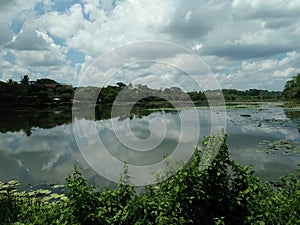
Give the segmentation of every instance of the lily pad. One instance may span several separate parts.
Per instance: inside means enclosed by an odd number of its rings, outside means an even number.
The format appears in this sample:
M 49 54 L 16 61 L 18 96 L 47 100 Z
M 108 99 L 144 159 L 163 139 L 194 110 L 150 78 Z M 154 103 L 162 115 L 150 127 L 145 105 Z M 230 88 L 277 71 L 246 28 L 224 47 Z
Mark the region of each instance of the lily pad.
M 257 152 L 266 152 L 267 154 L 271 153 L 269 154 L 281 153 L 287 155 L 300 155 L 300 142 L 285 140 L 287 139 L 281 139 L 273 141 L 265 140 L 264 140 L 257 145 L 257 147 L 253 149 L 249 149 L 248 151 Z

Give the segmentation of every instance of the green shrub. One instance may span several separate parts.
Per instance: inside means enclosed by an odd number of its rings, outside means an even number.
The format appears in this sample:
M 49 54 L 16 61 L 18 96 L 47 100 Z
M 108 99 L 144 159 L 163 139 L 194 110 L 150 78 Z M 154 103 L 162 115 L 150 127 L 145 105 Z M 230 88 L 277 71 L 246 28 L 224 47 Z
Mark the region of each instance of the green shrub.
M 274 186 L 267 182 L 263 183 L 259 179 L 249 167 L 242 167 L 230 158 L 225 139 L 222 135 L 208 138 L 203 141 L 203 151 L 196 149 L 192 161 L 179 169 L 176 174 L 167 179 L 163 175 L 158 177 L 159 183 L 147 186 L 140 192 L 136 192 L 135 188 L 130 182 L 130 177 L 126 164 L 117 189 L 110 189 L 98 190 L 95 186 L 89 185 L 77 168 L 67 179 L 67 184 L 65 188 L 65 194 L 58 194 L 48 190 L 39 190 L 27 192 L 21 192 L 16 189 L 18 182 L 0 183 L 0 224 L 76 224 L 105 224 L 139 225 L 146 224 L 258 224 L 300 224 L 300 170 L 284 177 Z M 209 159 L 209 155 L 216 151 L 215 146 L 220 146 L 218 153 L 212 162 L 205 167 L 203 165 L 203 157 Z M 221 145 L 209 142 L 209 140 L 221 140 Z

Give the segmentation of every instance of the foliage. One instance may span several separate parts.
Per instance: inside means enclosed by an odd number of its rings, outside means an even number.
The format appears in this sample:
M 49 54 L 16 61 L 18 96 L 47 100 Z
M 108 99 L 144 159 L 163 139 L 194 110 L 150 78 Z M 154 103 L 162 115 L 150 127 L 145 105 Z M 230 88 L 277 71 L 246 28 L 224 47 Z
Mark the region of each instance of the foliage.
M 0 82 L 0 101 L 1 105 L 9 106 L 30 105 L 37 105 L 50 104 L 54 103 L 53 99 L 57 98 L 64 102 L 69 102 L 73 98 L 74 92 L 74 88 L 70 85 L 66 85 L 60 84 L 54 80 L 45 78 L 41 79 L 37 79 L 36 81 L 30 81 L 29 75 L 25 75 L 21 78 L 19 83 L 10 79 L 7 83 L 3 82 Z
M 284 177 L 281 177 L 281 181 L 276 185 L 278 189 L 274 190 L 269 184 L 262 184 L 260 187 L 258 192 L 253 200 L 249 204 L 251 209 L 250 214 L 247 218 L 247 221 L 252 224 L 300 224 L 300 207 L 299 203 L 300 201 L 300 170 L 297 170 L 295 174 L 291 174 Z
M 98 190 L 84 179 L 77 168 L 67 179 L 67 183 L 64 194 L 58 194 L 51 190 L 39 190 L 27 192 L 17 191 L 16 186 L 18 184 L 15 180 L 8 183 L 0 183 L 0 224 L 117 224 L 134 224 L 138 225 L 145 224 L 282 224 L 300 224 L 300 170 L 284 177 L 274 186 L 267 182 L 262 183 L 249 167 L 243 167 L 230 159 L 225 136 L 222 140 L 221 146 L 213 162 L 205 168 L 200 165 L 204 152 L 196 148 L 192 161 L 180 169 L 176 174 L 165 180 L 163 175 L 157 176 L 160 182 L 154 185 L 146 186 L 141 192 L 137 192 L 131 183 L 126 163 L 117 189 L 110 189 Z M 203 150 L 209 150 L 208 138 L 203 141 Z
M 74 96 L 70 93 L 64 93 L 60 95 L 60 97 L 61 101 L 66 102 L 72 101 L 71 100 L 73 97 Z
M 190 100 L 188 95 L 181 90 L 180 88 L 176 87 L 167 88 L 158 90 L 149 88 L 147 85 L 143 85 L 139 84 L 135 86 L 131 85 L 126 85 L 121 82 L 118 82 L 117 85 L 109 85 L 105 87 L 101 88 L 101 90 L 98 99 L 98 103 L 113 103 L 117 98 L 117 102 L 137 102 L 142 105 L 146 105 L 145 103 L 153 102 L 157 101 L 160 102 L 164 99 L 182 101 Z
M 277 100 L 281 99 L 281 92 L 277 91 L 260 90 L 256 89 L 250 89 L 243 91 L 238 90 L 234 89 L 224 89 L 222 90 L 225 100 L 232 101 L 236 101 L 240 100 L 245 101 L 264 101 L 269 100 L 267 101 L 273 100 Z
M 244 91 L 233 89 L 222 89 L 222 93 L 224 97 L 225 101 L 265 101 L 276 100 L 274 101 L 281 99 L 281 92 L 275 91 L 262 90 L 254 89 L 244 90 Z M 206 100 L 206 96 L 209 96 L 211 100 L 213 97 L 212 93 L 216 92 L 217 94 L 217 91 L 213 91 L 199 92 L 194 91 L 192 92 L 188 92 L 188 93 L 193 101 L 204 101 Z
M 0 82 L 0 103 L 3 105 L 33 105 L 53 103 L 53 99 L 57 98 L 61 100 L 61 102 L 70 102 L 74 97 L 75 91 L 76 89 L 76 94 L 75 98 L 77 101 L 90 102 L 95 102 L 99 104 L 111 104 L 117 99 L 118 102 L 137 102 L 138 105 L 145 106 L 149 106 L 149 102 L 151 107 L 158 105 L 152 103 L 155 102 L 161 103 L 157 106 L 166 106 L 165 98 L 169 101 L 191 101 L 201 105 L 208 105 L 207 99 L 219 99 L 221 95 L 220 96 L 221 91 L 226 101 L 243 100 L 243 101 L 266 100 L 277 100 L 281 98 L 282 94 L 281 92 L 253 89 L 242 91 L 234 89 L 212 90 L 205 91 L 205 92 L 198 91 L 185 92 L 178 87 L 173 87 L 162 89 L 154 89 L 150 88 L 146 85 L 139 84 L 135 85 L 129 84 L 127 85 L 121 82 L 117 82 L 116 85 L 110 85 L 101 88 L 92 86 L 86 87 L 81 87 L 73 88 L 71 85 L 61 84 L 52 79 L 44 78 L 38 79 L 35 81 L 30 81 L 29 75 L 25 75 L 20 78 L 20 83 L 10 80 L 7 82 Z M 285 95 L 290 95 L 288 91 L 286 90 Z M 294 87 L 291 81 L 289 86 Z
M 284 87 L 283 94 L 283 96 L 287 99 L 294 99 L 299 100 L 300 98 L 300 73 L 298 73 L 298 74 L 291 79 L 292 80 L 287 81 Z
M 21 77 L 20 83 L 24 85 L 29 85 L 29 80 L 30 80 L 28 75 L 23 75 L 25 76 Z
M 11 181 L 7 183 L 0 183 L 0 224 L 34 224 L 38 225 L 47 224 L 73 224 L 74 220 L 72 215 L 68 214 L 68 210 L 66 210 L 68 199 L 64 194 L 60 194 L 54 193 L 49 190 L 43 190 L 41 189 L 33 191 L 26 192 L 22 191 L 17 191 L 17 186 L 20 184 L 16 181 Z

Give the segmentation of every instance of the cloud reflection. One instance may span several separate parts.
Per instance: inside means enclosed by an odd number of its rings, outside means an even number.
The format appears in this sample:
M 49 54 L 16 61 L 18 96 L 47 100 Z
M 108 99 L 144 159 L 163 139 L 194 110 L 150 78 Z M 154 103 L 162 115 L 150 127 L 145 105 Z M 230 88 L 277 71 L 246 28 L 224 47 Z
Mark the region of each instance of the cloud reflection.
M 78 165 L 86 178 L 93 182 L 97 182 L 100 186 L 113 184 L 111 182 L 100 176 L 88 165 L 79 151 L 72 132 L 72 124 L 66 124 L 49 129 L 35 128 L 30 137 L 25 136 L 23 132 L 14 132 L 0 133 L 0 180 L 18 179 L 25 184 L 54 183 L 63 183 L 72 170 L 74 165 Z M 152 164 L 161 161 L 164 155 L 171 154 L 181 135 L 180 117 L 178 113 L 161 113 L 155 112 L 150 115 L 138 118 L 134 117 L 131 121 L 115 119 L 94 121 L 81 119 L 74 123 L 82 123 L 84 130 L 81 141 L 87 145 L 97 146 L 97 142 L 90 142 L 90 135 L 95 135 L 91 129 L 97 130 L 96 135 L 102 139 L 104 144 L 110 151 L 111 155 L 121 161 L 127 161 L 135 166 Z M 285 139 L 300 141 L 300 135 L 297 130 L 290 126 L 284 127 L 278 123 L 278 127 L 266 122 L 261 128 L 255 123 L 239 116 L 244 111 L 227 110 L 228 120 L 227 127 L 228 143 L 232 158 L 244 165 L 252 164 L 258 175 L 267 179 L 276 177 L 294 171 L 300 161 L 300 156 L 288 156 L 280 154 L 272 154 L 249 152 L 245 150 L 255 147 L 262 140 Z M 112 120 L 115 122 L 123 138 L 127 138 L 128 121 L 133 134 L 138 138 L 148 138 L 150 130 L 149 121 L 160 116 L 167 129 L 165 139 L 154 149 L 150 151 L 139 152 L 122 145 L 114 134 Z M 189 133 L 184 135 L 189 139 L 183 139 L 181 146 L 183 150 L 177 157 L 182 158 L 186 151 L 192 152 L 195 146 L 191 145 L 191 140 L 200 145 L 203 137 L 209 135 L 211 126 L 211 110 L 199 109 L 200 136 L 196 134 L 199 128 L 194 122 L 194 118 L 189 110 L 182 109 L 180 113 L 185 115 L 185 122 Z M 274 114 L 256 111 L 256 109 L 252 109 L 252 113 L 256 112 L 257 119 L 262 115 L 266 119 L 272 119 Z M 119 174 L 120 168 L 111 165 L 106 168 L 108 172 Z M 102 152 L 99 146 L 91 150 L 92 154 L 101 156 Z M 274 111 L 277 118 L 285 118 L 283 111 Z M 153 138 L 159 139 L 160 133 L 153 133 Z M 95 158 L 94 164 L 103 163 Z M 290 123 L 289 120 L 283 123 Z

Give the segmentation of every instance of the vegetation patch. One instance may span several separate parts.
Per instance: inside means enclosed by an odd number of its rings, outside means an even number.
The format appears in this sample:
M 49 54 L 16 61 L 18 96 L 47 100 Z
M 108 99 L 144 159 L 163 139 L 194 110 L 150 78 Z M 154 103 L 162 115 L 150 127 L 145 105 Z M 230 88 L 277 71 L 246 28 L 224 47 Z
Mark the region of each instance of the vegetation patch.
M 17 190 L 18 182 L 12 181 L 5 183 L 0 183 L 0 224 L 7 224 L 85 224 L 89 225 L 98 224 L 134 224 L 138 225 L 147 224 L 265 224 L 300 224 L 300 170 L 281 178 L 275 188 L 270 183 L 261 181 L 249 167 L 242 167 L 230 158 L 225 137 L 214 161 L 204 169 L 200 167 L 202 152 L 196 149 L 191 163 L 185 165 L 173 176 L 165 180 L 163 176 L 157 177 L 159 183 L 144 187 L 142 191 L 137 192 L 135 188 L 131 183 L 126 164 L 117 189 L 110 189 L 98 190 L 95 186 L 89 185 L 77 168 L 67 179 L 63 194 L 59 194 L 52 190 L 39 190 L 24 192 Z M 208 149 L 206 138 L 203 142 L 203 149 Z M 278 146 L 283 146 L 288 144 L 280 142 Z M 63 188 L 60 186 L 53 186 L 53 188 Z
M 300 142 L 292 141 L 290 141 L 286 139 L 285 139 L 274 140 L 276 141 L 265 140 L 263 141 L 258 144 L 257 148 L 247 150 L 253 152 L 264 152 L 267 154 L 271 153 L 272 154 L 280 153 L 290 155 L 300 155 Z

